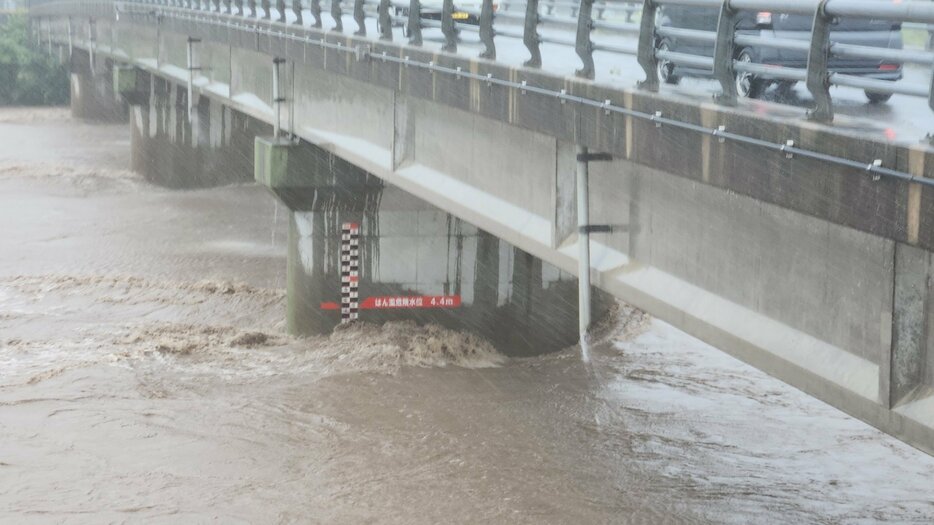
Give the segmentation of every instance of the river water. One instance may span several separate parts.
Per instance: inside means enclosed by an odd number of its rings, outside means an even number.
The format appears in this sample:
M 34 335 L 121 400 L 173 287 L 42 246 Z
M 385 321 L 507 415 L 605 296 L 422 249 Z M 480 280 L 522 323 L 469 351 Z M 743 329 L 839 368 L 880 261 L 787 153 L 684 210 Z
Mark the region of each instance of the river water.
M 470 335 L 400 324 L 354 327 L 325 338 L 295 339 L 284 334 L 285 213 L 263 189 L 248 184 L 188 192 L 153 188 L 128 170 L 128 127 L 82 123 L 54 110 L 0 110 L 0 521 L 12 523 L 203 523 L 504 523 L 934 522 L 934 459 L 875 430 L 625 305 L 596 339 L 593 372 L 582 366 L 576 349 L 534 358 L 508 358 Z

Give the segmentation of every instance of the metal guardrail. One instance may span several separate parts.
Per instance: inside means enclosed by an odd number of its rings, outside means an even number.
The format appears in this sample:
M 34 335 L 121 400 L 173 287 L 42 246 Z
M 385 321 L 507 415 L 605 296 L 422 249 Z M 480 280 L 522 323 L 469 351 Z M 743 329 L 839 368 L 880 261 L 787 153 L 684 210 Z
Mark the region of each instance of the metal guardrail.
M 152 9 L 148 2 L 122 2 L 118 4 L 110 0 L 37 0 L 42 3 L 55 6 L 72 3 L 80 3 L 88 7 L 81 15 L 90 16 L 85 38 L 93 67 L 97 38 L 97 31 L 94 16 L 116 15 L 118 19 L 121 12 L 134 13 L 153 20 L 160 20 L 166 17 L 202 24 L 227 31 L 276 37 L 353 55 L 358 60 L 370 60 L 388 62 L 445 75 L 455 78 L 482 82 L 491 87 L 495 85 L 507 88 L 523 95 L 532 94 L 599 110 L 607 115 L 615 114 L 653 123 L 656 128 L 669 127 L 716 138 L 720 143 L 727 142 L 749 145 L 766 151 L 783 155 L 785 159 L 806 158 L 852 169 L 847 173 L 856 177 L 867 175 L 874 181 L 893 180 L 934 188 L 934 178 L 885 166 L 882 159 L 874 159 L 868 162 L 814 150 L 797 145 L 794 140 L 776 142 L 726 130 L 725 126 L 709 127 L 682 119 L 666 117 L 659 111 L 651 113 L 615 104 L 610 100 L 598 100 L 570 93 L 565 89 L 558 90 L 480 73 L 467 72 L 460 67 L 443 66 L 431 61 L 411 60 L 409 56 L 399 57 L 385 52 L 372 52 L 367 45 L 348 46 L 339 41 L 333 42 L 311 31 L 295 31 L 271 21 L 163 5 L 163 9 Z M 70 16 L 65 26 L 69 47 L 76 41 L 82 41 L 74 34 Z M 193 84 L 193 71 L 192 58 L 189 54 L 189 90 Z M 47 35 L 51 49 L 53 36 L 51 22 L 49 22 Z M 199 39 L 188 38 L 189 47 Z M 862 157 L 864 152 L 853 152 L 855 157 Z M 282 59 L 275 57 L 272 62 L 277 65 Z
M 456 52 L 459 31 L 477 31 L 483 48 L 480 57 L 495 60 L 497 37 L 520 38 L 529 52 L 526 67 L 542 67 L 541 43 L 574 47 L 582 65 L 575 74 L 588 80 L 595 77 L 594 51 L 635 55 L 647 78 L 638 87 L 650 91 L 659 91 L 659 61 L 709 71 L 722 87 L 715 100 L 726 106 L 737 105 L 736 75 L 747 74 L 761 79 L 803 81 L 815 101 L 807 118 L 827 123 L 834 120 L 830 86 L 848 86 L 874 93 L 897 94 L 927 98 L 930 108 L 934 111 L 934 73 L 928 85 L 874 79 L 834 72 L 830 67 L 832 57 L 872 59 L 897 64 L 918 64 L 934 71 L 934 53 L 930 50 L 879 48 L 831 41 L 831 26 L 838 17 L 884 20 L 897 24 L 914 24 L 914 28 L 934 28 L 934 2 L 915 0 L 892 2 L 873 0 L 745 0 L 643 0 L 637 23 L 618 21 L 622 15 L 631 20 L 635 12 L 632 2 L 605 0 L 526 0 L 519 2 L 476 0 L 469 7 L 456 9 L 473 17 L 473 21 L 453 20 L 454 0 L 441 0 L 439 20 L 425 20 L 421 0 L 331 0 L 324 5 L 318 0 L 261 0 L 258 7 L 256 0 L 132 0 L 121 3 L 215 12 L 305 25 L 304 11 L 311 12 L 310 27 L 322 28 L 322 11 L 327 7 L 335 26 L 326 29 L 342 32 L 345 6 L 356 24 L 355 35 L 366 35 L 366 19 L 376 19 L 380 40 L 393 41 L 393 26 L 404 26 L 409 45 L 422 46 L 422 28 L 439 28 L 444 36 L 443 51 Z M 735 31 L 739 13 L 760 11 L 812 17 L 809 40 L 756 36 Z M 657 25 L 658 8 L 665 6 L 701 7 L 719 10 L 716 30 L 710 31 Z M 781 67 L 740 60 L 737 53 L 745 48 L 767 48 L 796 51 L 806 54 L 806 68 Z M 665 36 L 714 45 L 713 57 L 660 49 L 657 44 Z M 631 35 L 638 38 L 636 46 L 603 40 L 603 36 Z M 560 36 L 560 31 L 540 32 L 540 28 L 574 30 L 574 39 Z M 594 19 L 595 8 L 603 19 Z M 32 0 L 31 5 L 39 5 L 43 0 Z
M 930 108 L 934 111 L 934 79 L 928 86 L 860 77 L 831 71 L 829 65 L 832 57 L 861 58 L 893 62 L 897 65 L 913 63 L 934 69 L 934 52 L 883 48 L 833 42 L 830 38 L 833 21 L 841 17 L 882 20 L 898 23 L 934 24 L 934 3 L 915 1 L 896 3 L 860 0 L 786 0 L 780 4 L 767 0 L 646 0 L 642 16 L 644 33 L 640 34 L 639 62 L 646 71 L 647 79 L 641 87 L 656 92 L 659 81 L 657 72 L 659 59 L 680 65 L 709 68 L 721 85 L 722 93 L 716 98 L 722 104 L 735 106 L 737 97 L 735 75 L 745 73 L 768 79 L 803 80 L 816 103 L 808 115 L 811 120 L 830 122 L 833 118 L 833 108 L 829 89 L 832 85 L 856 87 L 875 93 L 901 94 L 928 98 Z M 737 15 L 742 11 L 811 16 L 812 22 L 809 41 L 736 34 Z M 676 28 L 656 27 L 654 21 L 659 7 L 668 5 L 711 8 L 720 10 L 717 31 L 680 30 Z M 806 68 L 774 67 L 738 60 L 737 52 L 745 47 L 770 48 L 808 52 Z M 714 55 L 709 61 L 655 49 L 657 37 L 674 34 L 684 38 L 714 43 Z

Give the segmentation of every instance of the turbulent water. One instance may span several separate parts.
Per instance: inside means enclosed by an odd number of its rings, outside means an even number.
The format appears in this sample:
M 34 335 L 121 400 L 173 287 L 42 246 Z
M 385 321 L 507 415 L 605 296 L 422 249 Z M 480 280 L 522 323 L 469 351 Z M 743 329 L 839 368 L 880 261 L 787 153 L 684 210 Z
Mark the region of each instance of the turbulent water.
M 284 334 L 285 219 L 272 198 L 256 186 L 239 186 L 193 191 L 170 191 L 150 186 L 125 168 L 128 154 L 127 128 L 74 122 L 62 110 L 1 110 L 0 115 L 0 521 L 13 523 L 196 522 L 432 523 L 903 522 L 930 523 L 934 518 L 933 459 L 624 305 L 596 338 L 593 370 L 583 366 L 575 349 L 536 358 L 508 359 L 474 335 L 403 323 L 353 326 L 322 338 L 296 339 Z

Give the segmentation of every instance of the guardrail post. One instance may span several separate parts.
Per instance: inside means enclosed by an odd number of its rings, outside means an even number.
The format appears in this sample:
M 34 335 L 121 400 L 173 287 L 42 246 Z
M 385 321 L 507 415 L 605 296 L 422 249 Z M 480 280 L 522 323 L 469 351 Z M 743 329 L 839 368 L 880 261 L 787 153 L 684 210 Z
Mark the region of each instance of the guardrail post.
M 95 57 L 96 41 L 96 30 L 95 21 L 93 18 L 89 18 L 88 27 L 88 43 L 89 65 L 90 72 L 92 77 L 95 75 L 96 65 Z
M 335 22 L 334 30 L 339 32 L 343 32 L 342 15 L 342 11 L 340 3 L 341 0 L 331 0 L 331 15 Z
M 322 21 L 321 16 L 322 8 L 321 10 L 320 0 L 311 0 L 310 9 L 311 14 L 315 18 L 315 22 L 313 23 L 312 27 L 317 28 L 322 28 Z
M 302 7 L 301 0 L 292 0 L 292 10 L 295 15 L 296 19 L 294 23 L 297 25 L 302 25 L 303 23 Z
M 262 18 L 262 19 L 269 20 L 271 19 L 271 0 L 261 0 L 261 6 L 264 12 Z
M 220 11 L 221 13 L 221 0 L 213 0 L 214 6 L 214 11 L 219 13 Z
M 366 36 L 365 18 L 364 5 L 364 0 L 355 0 L 354 5 L 354 10 L 353 17 L 358 27 L 354 34 L 360 36 Z
M 479 35 L 485 49 L 479 56 L 482 58 L 495 60 L 496 56 L 494 37 L 493 21 L 494 17 L 493 6 L 493 0 L 483 0 L 481 10 L 479 25 Z
M 421 19 L 421 9 L 420 0 L 410 0 L 408 17 L 409 45 L 422 46 Z
M 223 0 L 224 8 L 224 13 L 229 15 L 232 14 L 232 0 Z
M 537 31 L 537 27 L 540 21 L 538 10 L 539 0 L 527 0 L 523 37 L 523 42 L 532 56 L 523 64 L 528 67 L 540 67 L 542 63 L 541 59 L 540 44 L 540 37 Z
M 392 33 L 392 19 L 390 13 L 390 0 L 380 0 L 378 8 L 378 17 L 379 23 L 378 23 L 380 34 L 380 40 L 388 41 L 392 41 L 393 38 Z
M 637 61 L 644 71 L 646 76 L 645 80 L 638 83 L 639 87 L 648 91 L 657 92 L 659 88 L 659 82 L 657 66 L 657 59 L 655 55 L 656 34 L 655 33 L 655 23 L 657 11 L 657 5 L 651 0 L 644 0 L 640 28 L 637 56 Z
M 194 102 L 194 92 L 193 85 L 196 72 L 201 70 L 200 64 L 196 64 L 196 61 L 200 63 L 200 59 L 196 60 L 195 44 L 200 43 L 200 39 L 188 37 L 187 42 L 186 56 L 188 69 L 187 82 L 187 114 L 189 123 L 193 123 L 196 113 Z
M 581 0 L 578 19 L 575 50 L 581 60 L 583 65 L 581 69 L 576 70 L 576 75 L 583 78 L 589 79 L 593 79 L 595 75 L 593 56 L 593 44 L 591 40 L 591 32 L 593 28 L 592 11 L 594 0 Z
M 811 41 L 807 64 L 806 86 L 813 97 L 815 102 L 814 107 L 808 111 L 808 119 L 820 122 L 831 122 L 833 118 L 832 102 L 829 91 L 830 85 L 828 68 L 830 53 L 830 26 L 833 19 L 826 14 L 825 8 L 827 0 L 820 0 L 816 9 L 812 26 Z
M 255 18 L 257 17 L 257 7 L 256 0 L 247 0 L 250 13 L 250 17 Z
M 737 11 L 730 6 L 730 0 L 724 0 L 721 6 L 718 22 L 714 54 L 714 63 L 713 70 L 714 76 L 719 82 L 721 86 L 721 93 L 714 95 L 714 99 L 720 104 L 728 106 L 735 106 L 737 102 L 737 96 L 733 61 L 735 53 L 735 45 L 734 40 L 737 17 Z
M 281 24 L 286 22 L 286 7 L 285 0 L 277 0 L 276 4 L 276 8 L 278 12 L 278 20 Z
M 929 108 L 934 112 L 934 68 L 932 68 L 931 75 L 931 83 L 929 89 L 929 96 L 928 100 Z M 927 136 L 928 141 L 934 146 L 934 132 L 930 132 Z
M 453 0 L 443 0 L 441 20 L 441 27 L 445 40 L 442 50 L 446 52 L 456 52 L 457 46 L 457 38 L 455 25 L 453 17 L 454 8 L 453 4 Z
M 233 0 L 234 4 L 236 8 L 236 15 L 239 16 L 243 16 L 244 14 L 244 0 Z

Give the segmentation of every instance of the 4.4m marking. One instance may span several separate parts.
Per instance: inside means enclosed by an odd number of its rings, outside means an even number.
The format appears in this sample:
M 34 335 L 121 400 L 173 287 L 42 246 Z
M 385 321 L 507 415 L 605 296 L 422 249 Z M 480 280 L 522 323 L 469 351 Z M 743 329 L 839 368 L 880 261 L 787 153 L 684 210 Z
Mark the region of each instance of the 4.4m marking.
M 436 308 L 457 308 L 461 306 L 461 297 L 458 295 L 443 295 L 439 296 L 390 296 L 368 297 L 359 304 L 359 310 L 378 309 L 413 309 Z M 338 304 L 333 302 L 324 302 L 319 306 L 325 310 L 335 310 L 339 308 Z

